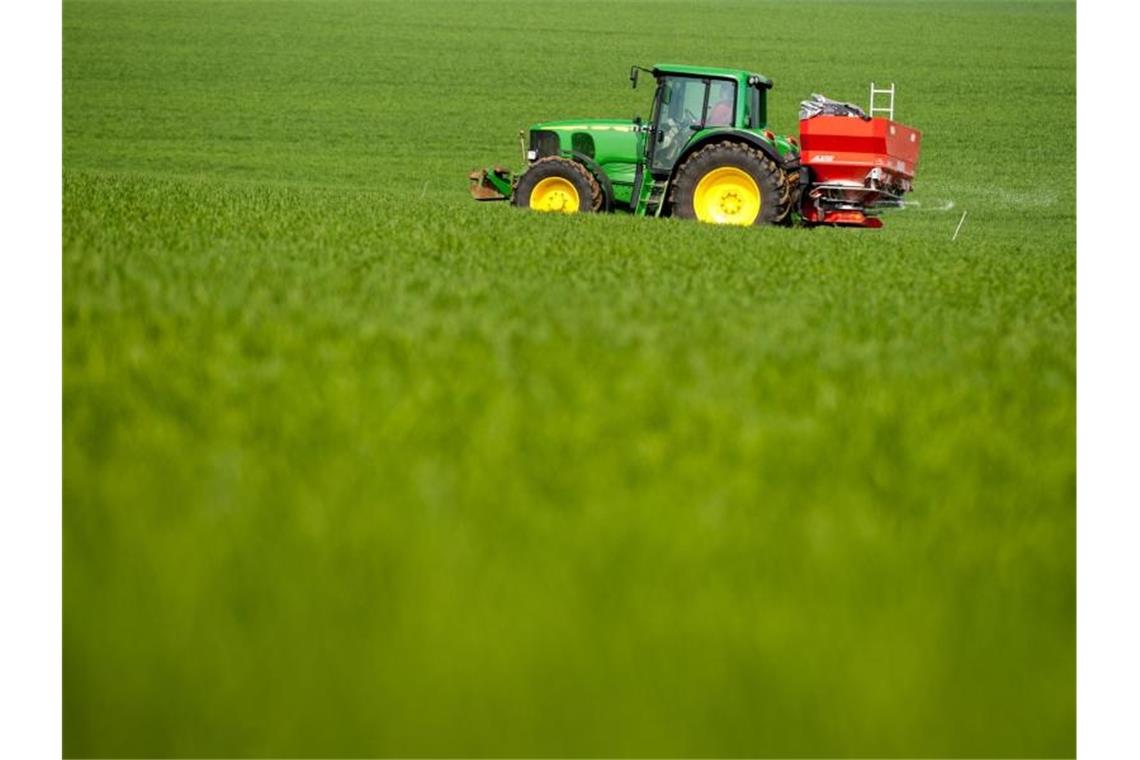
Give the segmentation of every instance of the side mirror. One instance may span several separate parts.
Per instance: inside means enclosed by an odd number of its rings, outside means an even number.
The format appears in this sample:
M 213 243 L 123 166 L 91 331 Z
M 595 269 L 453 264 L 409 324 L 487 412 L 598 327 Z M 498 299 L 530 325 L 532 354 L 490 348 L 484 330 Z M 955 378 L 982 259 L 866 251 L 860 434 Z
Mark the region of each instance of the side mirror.
M 631 88 L 636 88 L 638 80 L 639 69 L 640 68 L 636 65 L 631 66 L 630 75 Z

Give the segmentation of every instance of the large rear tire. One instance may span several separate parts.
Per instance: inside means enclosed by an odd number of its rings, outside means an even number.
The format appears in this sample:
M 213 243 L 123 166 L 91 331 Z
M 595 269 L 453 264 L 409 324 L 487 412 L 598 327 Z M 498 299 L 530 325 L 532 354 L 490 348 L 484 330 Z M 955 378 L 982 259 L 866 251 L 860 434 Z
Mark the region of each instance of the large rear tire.
M 556 156 L 536 160 L 521 176 L 512 197 L 512 203 L 516 206 L 544 212 L 579 213 L 592 213 L 600 210 L 603 203 L 603 194 L 597 181 L 586 167 L 576 161 Z
M 787 218 L 791 207 L 791 192 L 784 172 L 777 164 L 760 150 L 738 142 L 719 142 L 699 149 L 687 158 L 676 174 L 670 199 L 672 212 L 675 217 L 719 224 L 746 225 L 761 225 L 777 223 Z

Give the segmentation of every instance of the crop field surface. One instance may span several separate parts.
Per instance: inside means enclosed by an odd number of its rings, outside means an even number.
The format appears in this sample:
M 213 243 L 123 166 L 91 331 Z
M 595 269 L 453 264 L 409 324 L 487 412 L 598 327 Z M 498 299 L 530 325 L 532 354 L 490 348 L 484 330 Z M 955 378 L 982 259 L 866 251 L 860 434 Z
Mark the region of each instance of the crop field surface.
M 1075 749 L 1075 5 L 1049 2 L 368 2 L 364 1 L 63 2 L 64 522 L 64 749 L 66 756 L 1073 756 Z M 796 133 L 798 102 L 814 92 L 866 104 L 868 81 L 897 82 L 896 118 L 925 133 L 912 207 L 886 215 L 883 230 L 733 228 L 614 215 L 547 216 L 468 198 L 465 173 L 487 164 L 522 165 L 516 131 L 542 119 L 649 116 L 652 86 L 628 87 L 629 65 L 662 62 L 744 67 L 772 77 L 768 116 L 775 132 Z

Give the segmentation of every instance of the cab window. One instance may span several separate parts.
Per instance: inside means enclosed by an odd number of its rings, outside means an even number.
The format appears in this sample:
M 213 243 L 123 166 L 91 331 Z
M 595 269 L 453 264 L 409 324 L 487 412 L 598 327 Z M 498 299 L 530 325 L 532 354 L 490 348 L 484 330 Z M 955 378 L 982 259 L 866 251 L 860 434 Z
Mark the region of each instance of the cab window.
M 735 111 L 735 98 L 736 86 L 734 82 L 723 80 L 711 80 L 709 84 L 709 92 L 708 103 L 704 121 L 705 126 L 733 126 Z
M 746 122 L 750 129 L 762 129 L 767 126 L 766 117 L 766 100 L 765 93 L 759 85 L 751 85 L 748 89 L 746 118 Z

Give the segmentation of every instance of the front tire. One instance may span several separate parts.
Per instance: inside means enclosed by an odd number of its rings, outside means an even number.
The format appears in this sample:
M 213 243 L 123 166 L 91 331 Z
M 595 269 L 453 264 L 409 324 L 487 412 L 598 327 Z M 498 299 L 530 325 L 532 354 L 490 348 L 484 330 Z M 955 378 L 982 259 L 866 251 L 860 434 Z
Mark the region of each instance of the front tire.
M 672 214 L 677 217 L 718 224 L 745 225 L 762 225 L 776 223 L 787 218 L 790 207 L 790 194 L 786 176 L 780 167 L 761 151 L 741 143 L 719 142 L 702 148 L 693 153 L 678 170 L 671 195 Z
M 592 213 L 601 210 L 603 197 L 599 184 L 590 172 L 581 163 L 560 157 L 554 156 L 535 161 L 521 176 L 512 197 L 512 203 L 516 206 L 543 212 L 580 213 Z

